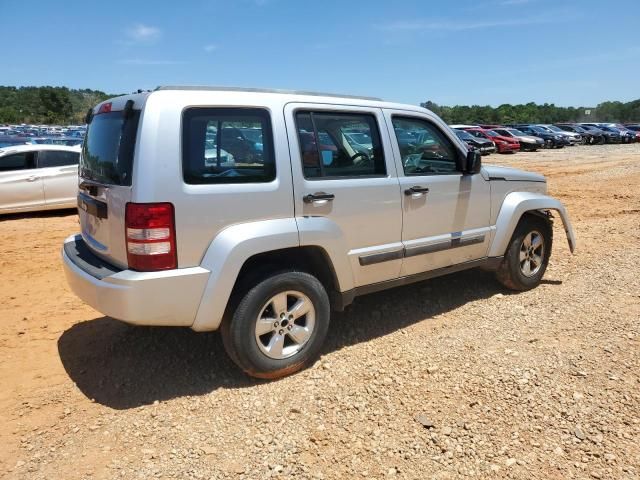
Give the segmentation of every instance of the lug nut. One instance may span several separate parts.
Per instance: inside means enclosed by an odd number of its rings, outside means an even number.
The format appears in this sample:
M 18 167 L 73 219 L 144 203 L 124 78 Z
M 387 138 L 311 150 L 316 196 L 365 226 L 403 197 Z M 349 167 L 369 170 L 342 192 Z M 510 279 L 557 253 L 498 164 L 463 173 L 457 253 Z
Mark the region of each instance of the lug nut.
M 288 325 L 287 328 L 289 330 L 293 329 L 292 328 L 292 325 Z
M 274 322 L 274 327 L 277 328 L 279 326 L 279 322 L 275 321 L 277 322 Z
M 279 330 L 279 334 L 282 335 L 283 335 L 284 331 L 285 330 L 280 329 L 282 330 Z

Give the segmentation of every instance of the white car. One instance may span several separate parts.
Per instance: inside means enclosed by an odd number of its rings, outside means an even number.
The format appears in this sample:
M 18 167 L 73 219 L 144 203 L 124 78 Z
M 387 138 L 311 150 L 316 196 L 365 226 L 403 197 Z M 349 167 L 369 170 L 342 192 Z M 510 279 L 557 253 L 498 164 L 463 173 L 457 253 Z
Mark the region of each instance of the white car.
M 98 104 L 87 115 L 88 130 L 81 156 L 78 200 L 80 233 L 66 239 L 62 251 L 64 269 L 72 291 L 104 315 L 138 325 L 187 326 L 197 331 L 218 330 L 230 358 L 251 376 L 274 379 L 309 366 L 320 354 L 329 327 L 330 309 L 341 310 L 362 295 L 474 267 L 495 270 L 499 281 L 512 290 L 529 290 L 541 282 L 551 254 L 553 230 L 550 211 L 558 212 L 573 252 L 576 241 L 564 205 L 548 195 L 544 176 L 505 167 L 482 166 L 479 152 L 471 151 L 437 116 L 423 108 L 368 98 L 223 87 L 160 87 L 154 91 L 116 97 Z M 347 134 L 360 131 L 372 141 L 366 152 L 358 150 Z M 220 164 L 208 165 L 206 150 L 216 145 Z M 233 157 L 233 165 L 222 165 L 222 150 Z
M 19 145 L 0 148 L 0 214 L 53 209 L 72 208 L 77 205 L 79 146 L 39 145 Z

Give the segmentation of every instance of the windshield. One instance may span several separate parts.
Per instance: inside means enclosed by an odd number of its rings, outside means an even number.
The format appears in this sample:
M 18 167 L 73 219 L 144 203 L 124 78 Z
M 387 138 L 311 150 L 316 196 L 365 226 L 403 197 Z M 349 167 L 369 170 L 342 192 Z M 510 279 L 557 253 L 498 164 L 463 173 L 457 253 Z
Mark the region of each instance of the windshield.
M 467 132 L 459 130 L 454 130 L 454 131 L 459 138 L 463 140 L 475 140 L 475 138 Z
M 140 115 L 140 111 L 133 111 L 127 120 L 122 111 L 96 114 L 89 125 L 81 156 L 79 170 L 80 176 L 100 183 L 130 186 L 136 135 Z
M 507 129 L 507 132 L 514 136 L 525 136 L 527 135 L 523 132 L 519 130 L 515 129 Z
M 499 134 L 492 130 L 488 130 L 486 131 L 487 135 L 488 135 L 492 137 L 496 137 L 500 135 Z
M 554 125 L 550 125 L 545 128 L 547 128 L 554 131 L 554 132 L 558 132 L 562 133 L 565 131 Z

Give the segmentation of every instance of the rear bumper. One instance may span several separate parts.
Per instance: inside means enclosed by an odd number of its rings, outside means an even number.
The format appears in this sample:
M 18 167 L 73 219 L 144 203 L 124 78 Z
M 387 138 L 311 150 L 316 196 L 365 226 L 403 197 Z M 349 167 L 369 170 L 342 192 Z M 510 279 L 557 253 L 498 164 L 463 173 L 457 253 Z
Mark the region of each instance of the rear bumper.
M 76 235 L 66 239 L 62 251 L 63 266 L 68 284 L 74 293 L 87 304 L 107 316 L 133 324 L 155 326 L 191 326 L 195 319 L 210 271 L 200 267 L 187 268 L 156 272 L 138 272 L 130 270 L 120 270 L 106 263 L 91 253 L 80 236 Z

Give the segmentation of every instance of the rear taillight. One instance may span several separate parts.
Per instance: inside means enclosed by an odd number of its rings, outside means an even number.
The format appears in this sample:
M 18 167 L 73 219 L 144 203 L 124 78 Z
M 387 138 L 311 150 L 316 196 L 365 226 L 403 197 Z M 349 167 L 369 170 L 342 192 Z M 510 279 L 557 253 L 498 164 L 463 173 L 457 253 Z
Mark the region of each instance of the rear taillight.
M 128 265 L 130 269 L 141 271 L 157 271 L 177 268 L 177 259 L 175 233 L 174 209 L 172 203 L 128 203 L 126 207 L 125 226 Z

